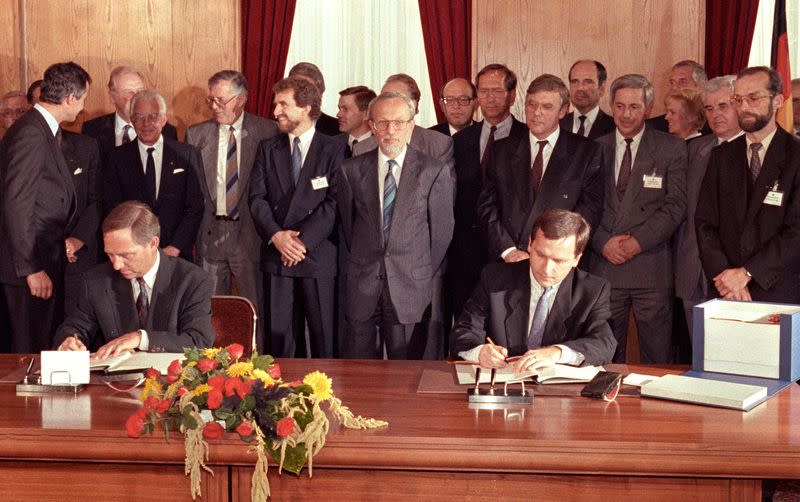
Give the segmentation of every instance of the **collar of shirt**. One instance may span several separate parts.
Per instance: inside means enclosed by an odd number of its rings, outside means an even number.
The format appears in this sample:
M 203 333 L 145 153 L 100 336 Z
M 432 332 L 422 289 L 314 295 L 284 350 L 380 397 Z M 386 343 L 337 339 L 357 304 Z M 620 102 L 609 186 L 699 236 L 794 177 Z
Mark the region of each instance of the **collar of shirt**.
M 599 113 L 600 108 L 597 106 L 585 114 L 584 129 L 587 135 L 595 121 Z M 580 122 L 579 117 L 582 114 L 575 108 L 573 116 L 573 123 L 572 132 L 577 134 L 577 132 L 580 126 Z
M 699 131 L 695 131 L 695 132 L 688 135 L 685 139 L 685 141 L 687 141 L 694 138 L 702 136 L 702 133 Z
M 366 140 L 373 135 L 371 131 L 367 131 L 366 133 L 358 137 L 355 137 L 351 135 L 348 135 L 348 145 L 351 149 L 353 145 L 354 140 L 355 141 L 361 142 Z
M 618 129 L 615 129 L 615 138 L 616 144 L 615 155 L 614 170 L 615 180 L 618 180 L 619 170 L 626 147 L 625 137 L 620 133 Z M 647 126 L 645 126 L 632 138 L 633 140 L 630 145 L 631 147 L 631 168 L 635 165 L 636 154 L 645 130 Z
M 151 300 L 153 288 L 156 280 L 157 273 L 160 263 L 160 250 L 156 254 L 156 259 L 153 265 L 142 277 L 147 287 L 146 293 L 148 297 L 148 302 Z M 135 300 L 139 294 L 139 289 L 138 280 L 135 278 L 130 280 L 133 288 L 134 298 Z
M 536 307 L 544 291 L 544 287 L 538 283 L 529 267 L 529 274 L 531 287 L 528 322 L 528 332 L 530 331 L 531 323 L 532 323 Z M 550 297 L 550 302 L 548 306 L 547 315 L 550 313 L 556 296 L 560 287 L 561 281 L 552 286 L 553 290 Z
M 508 137 L 510 134 L 511 128 L 513 121 L 513 116 L 509 114 L 510 115 L 496 125 L 495 136 L 495 141 Z M 480 137 L 480 155 L 482 159 L 491 130 L 492 125 L 488 123 L 488 121 L 484 119 L 482 123 L 482 127 Z
M 407 146 L 393 159 L 397 164 L 396 171 L 402 168 L 407 151 Z M 389 160 L 391 160 L 378 148 L 378 159 L 379 167 L 386 168 Z M 400 180 L 396 180 L 398 184 Z
M 226 143 L 230 127 L 233 126 L 235 131 L 234 133 L 237 138 L 240 138 L 240 133 L 241 135 L 244 113 L 243 111 L 238 118 L 231 124 L 220 124 L 218 125 L 221 136 L 222 134 L 226 139 Z
M 164 145 L 163 135 L 160 135 L 157 141 L 152 145 L 147 145 L 137 139 L 137 143 L 142 160 L 143 165 L 144 167 L 147 157 L 147 149 L 151 147 L 155 149 L 153 153 L 155 158 L 156 154 L 160 156 L 163 151 L 163 143 Z
M 290 133 L 288 134 L 289 140 L 289 148 L 291 153 L 294 143 L 294 138 L 297 137 L 300 139 L 301 163 L 301 167 L 303 165 L 311 143 L 316 130 L 316 127 L 310 127 L 309 129 L 298 136 L 296 136 Z
M 38 103 L 33 106 L 43 117 L 48 125 L 54 137 L 59 129 L 59 123 L 52 114 Z
M 116 111 L 114 114 L 114 127 L 115 135 L 121 138 L 124 131 L 124 126 L 127 125 L 131 126 L 129 130 L 129 134 L 131 139 L 132 139 L 137 135 L 131 123 L 125 121 Z
M 727 142 L 731 142 L 735 140 L 744 134 L 744 130 L 740 130 L 740 131 L 730 138 L 726 140 L 719 137 L 717 137 L 717 145 Z
M 774 130 L 761 140 L 762 147 L 758 153 L 762 166 L 763 166 L 765 156 L 768 149 L 777 131 L 778 126 L 776 126 Z M 748 165 L 749 165 L 751 158 L 751 153 L 750 146 L 753 142 L 751 141 L 749 137 L 745 136 L 747 148 L 746 152 Z
M 457 132 L 461 131 L 456 129 L 453 126 L 448 123 L 448 125 L 449 131 L 451 136 L 454 136 Z M 474 123 L 470 120 L 469 122 L 464 128 L 471 126 Z
M 548 142 L 543 149 L 542 156 L 543 164 L 542 175 L 545 172 L 551 155 L 559 136 L 560 128 L 556 127 L 554 131 L 543 140 Z M 531 156 L 531 162 L 532 164 L 539 150 L 538 141 L 543 141 L 536 138 L 533 133 L 529 131 L 529 136 Z

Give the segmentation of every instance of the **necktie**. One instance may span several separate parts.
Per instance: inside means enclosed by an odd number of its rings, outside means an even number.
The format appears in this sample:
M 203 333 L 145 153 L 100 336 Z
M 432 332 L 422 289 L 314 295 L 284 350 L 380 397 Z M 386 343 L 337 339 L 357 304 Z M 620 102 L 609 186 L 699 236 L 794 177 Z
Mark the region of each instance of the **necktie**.
M 235 128 L 230 126 L 229 131 L 226 168 L 226 203 L 227 215 L 231 218 L 236 218 L 238 215 L 238 200 L 239 196 L 238 187 L 238 172 L 237 149 L 237 144 L 235 136 Z
M 553 290 L 553 286 L 545 288 L 537 303 L 527 340 L 527 349 L 533 349 L 541 347 L 546 323 L 551 294 Z
M 148 157 L 147 155 L 145 174 L 145 187 L 147 192 L 147 196 L 150 202 L 151 206 L 155 204 L 156 198 L 156 185 L 155 164 L 153 156 L 154 147 L 150 147 L 146 149 Z
M 617 184 L 617 196 L 620 201 L 623 199 L 630 177 L 632 165 L 632 159 L 631 144 L 633 140 L 632 138 L 625 138 L 626 148 L 621 161 Z
M 123 132 L 121 142 L 121 144 L 126 144 L 130 142 L 131 140 L 129 133 L 131 126 L 127 124 L 123 127 Z
M 297 185 L 299 178 L 302 165 L 302 155 L 300 149 L 300 141 L 299 137 L 295 137 L 293 141 L 293 148 L 291 154 L 292 171 L 292 175 L 293 183 Z
M 392 221 L 394 205 L 396 196 L 397 187 L 395 178 L 393 173 L 393 169 L 398 163 L 394 160 L 389 160 L 387 173 L 384 181 L 383 200 L 383 228 L 384 246 L 388 241 L 388 239 Z
M 354 139 L 352 143 L 353 144 L 348 145 L 345 152 L 345 158 L 351 158 L 355 147 L 359 140 L 355 139 Z
M 532 192 L 534 201 L 536 198 L 543 174 L 543 150 L 548 141 L 537 141 L 539 148 L 532 166 Z
M 579 118 L 580 123 L 579 127 L 577 131 L 577 134 L 581 136 L 586 136 L 585 131 L 585 123 L 586 117 L 585 115 L 581 115 L 577 118 Z
M 139 326 L 141 329 L 145 328 L 149 309 L 149 302 L 146 288 L 146 284 L 143 278 L 141 277 L 136 279 L 139 287 L 139 294 L 136 300 L 136 306 L 139 319 Z
M 762 167 L 759 155 L 759 151 L 763 145 L 760 143 L 753 143 L 750 145 L 751 153 L 750 166 L 751 178 L 754 183 L 756 181 L 760 173 Z
M 489 136 L 481 159 L 480 166 L 482 176 L 482 180 L 485 181 L 489 161 L 491 157 L 491 151 L 495 138 L 496 126 L 491 126 Z
M 55 138 L 59 147 L 61 147 L 63 138 L 62 132 L 61 128 L 58 128 L 55 134 Z

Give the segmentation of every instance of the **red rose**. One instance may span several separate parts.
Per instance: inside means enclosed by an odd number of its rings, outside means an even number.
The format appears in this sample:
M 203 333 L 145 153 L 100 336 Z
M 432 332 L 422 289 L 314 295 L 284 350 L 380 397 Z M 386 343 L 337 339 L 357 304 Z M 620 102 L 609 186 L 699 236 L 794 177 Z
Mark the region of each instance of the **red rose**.
M 243 422 L 236 428 L 236 432 L 241 436 L 245 437 L 249 436 L 253 433 L 253 429 L 251 425 L 247 422 Z
M 189 388 L 185 386 L 181 386 L 178 390 L 177 395 L 179 396 L 183 396 L 185 393 L 190 391 L 190 389 Z
M 215 422 L 209 422 L 205 424 L 203 431 L 203 436 L 207 439 L 215 439 L 221 437 L 225 431 L 225 430 L 222 426 Z
M 268 372 L 269 376 L 278 381 L 281 377 L 281 369 L 279 365 L 280 364 L 275 363 L 269 368 Z
M 224 389 L 225 396 L 229 397 L 239 393 L 239 389 L 243 382 L 238 378 L 231 378 L 225 382 Z
M 236 393 L 241 399 L 245 399 L 252 391 L 252 388 L 256 380 L 250 379 L 245 381 L 244 381 L 239 385 L 235 388 Z
M 240 343 L 234 343 L 229 345 L 226 349 L 228 353 L 233 360 L 238 360 L 243 354 L 244 348 Z
M 149 378 L 155 379 L 160 378 L 161 374 L 157 369 L 153 368 L 150 368 L 146 370 L 145 374 L 146 378 L 151 379 Z
M 170 375 L 174 375 L 176 376 L 180 374 L 182 370 L 182 366 L 180 361 L 176 359 L 172 361 L 168 367 L 168 374 Z
M 146 408 L 142 407 L 143 408 L 139 408 L 135 414 L 141 418 L 143 420 L 145 420 L 148 414 L 148 410 Z
M 223 375 L 216 375 L 208 379 L 208 385 L 209 385 L 216 390 L 220 390 L 224 388 L 226 381 L 226 377 Z
M 175 375 L 169 374 L 165 377 L 166 382 L 171 384 L 176 382 L 179 378 L 179 375 Z
M 159 403 L 159 399 L 157 397 L 153 396 L 149 396 L 144 402 L 144 406 L 149 410 L 155 410 Z
M 214 359 L 201 359 L 198 363 L 198 367 L 201 372 L 208 372 L 216 369 L 218 365 L 218 361 Z
M 167 399 L 162 399 L 159 403 L 155 410 L 157 413 L 162 414 L 168 411 L 171 406 L 171 401 Z
M 138 412 L 129 417 L 126 422 L 125 425 L 127 432 L 130 437 L 137 438 L 141 435 L 143 428 L 144 424 L 144 420 L 140 417 Z
M 212 410 L 217 409 L 221 406 L 223 399 L 222 393 L 218 390 L 213 390 L 208 393 L 207 400 L 207 407 Z
M 279 437 L 285 437 L 289 435 L 294 432 L 295 420 L 291 417 L 285 417 L 277 422 L 276 427 L 276 431 Z

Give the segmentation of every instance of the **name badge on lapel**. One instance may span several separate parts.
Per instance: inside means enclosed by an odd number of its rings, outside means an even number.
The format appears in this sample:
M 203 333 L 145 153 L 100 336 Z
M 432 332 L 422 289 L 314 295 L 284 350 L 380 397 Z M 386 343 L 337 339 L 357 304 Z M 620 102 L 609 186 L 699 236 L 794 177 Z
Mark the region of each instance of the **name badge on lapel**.
M 329 186 L 328 181 L 326 176 L 319 176 L 321 177 L 312 178 L 311 181 L 312 187 L 314 190 L 318 190 L 326 188 Z
M 663 177 L 655 174 L 655 171 L 652 175 L 643 174 L 643 187 L 646 188 L 658 189 L 662 189 L 662 183 Z
M 771 190 L 768 192 L 763 201 L 764 204 L 780 207 L 782 204 L 784 192 L 779 190 L 779 183 L 776 179 Z

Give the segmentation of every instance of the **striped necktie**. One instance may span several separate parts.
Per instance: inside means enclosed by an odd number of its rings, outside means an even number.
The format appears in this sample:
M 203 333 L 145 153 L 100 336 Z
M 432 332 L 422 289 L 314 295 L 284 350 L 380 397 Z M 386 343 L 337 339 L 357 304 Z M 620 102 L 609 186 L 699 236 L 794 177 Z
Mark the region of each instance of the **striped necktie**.
M 383 229 L 384 245 L 387 244 L 392 222 L 393 213 L 397 189 L 396 181 L 394 175 L 393 170 L 397 163 L 394 159 L 388 161 L 388 170 L 384 181 L 383 200 Z
M 226 159 L 226 208 L 228 217 L 235 219 L 238 215 L 238 210 L 239 190 L 238 183 L 239 179 L 238 174 L 237 145 L 235 134 L 235 128 L 231 125 L 229 130 L 227 154 Z

